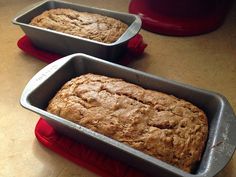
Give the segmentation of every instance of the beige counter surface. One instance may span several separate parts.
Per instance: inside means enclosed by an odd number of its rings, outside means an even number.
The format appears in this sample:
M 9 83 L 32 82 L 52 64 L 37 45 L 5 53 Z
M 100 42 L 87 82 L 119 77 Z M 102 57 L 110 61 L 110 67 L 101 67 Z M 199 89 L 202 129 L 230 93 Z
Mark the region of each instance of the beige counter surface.
M 19 27 L 11 24 L 11 20 L 23 7 L 38 1 L 34 0 L 24 0 L 20 1 L 14 0 L 0 0 L 0 39 L 1 43 L 0 50 L 0 120 L 0 176 L 7 177 L 65 177 L 69 176 L 78 177 L 95 177 L 96 175 L 68 161 L 45 148 L 38 143 L 34 135 L 34 129 L 39 117 L 39 116 L 22 108 L 19 103 L 19 99 L 22 91 L 26 84 L 36 72 L 42 68 L 47 64 L 23 53 L 16 45 L 18 39 L 24 34 Z M 207 34 L 191 37 L 170 37 L 156 34 L 143 30 L 140 31 L 149 47 L 146 48 L 145 54 L 136 61 L 131 63 L 129 66 L 149 73 L 180 82 L 221 93 L 228 99 L 236 113 L 236 5 L 234 5 L 225 22 L 218 30 Z M 127 12 L 129 0 L 117 0 L 113 1 L 105 0 L 77 0 L 78 3 L 115 10 Z M 220 177 L 232 177 L 236 176 L 236 153 L 230 162 L 222 172 L 216 176 Z

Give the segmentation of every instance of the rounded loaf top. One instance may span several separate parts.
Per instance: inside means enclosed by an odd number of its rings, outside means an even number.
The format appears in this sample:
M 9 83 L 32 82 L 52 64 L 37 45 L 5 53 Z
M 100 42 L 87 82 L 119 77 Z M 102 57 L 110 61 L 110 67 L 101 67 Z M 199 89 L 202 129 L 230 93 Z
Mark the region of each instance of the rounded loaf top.
M 32 19 L 30 23 L 32 25 L 44 28 L 77 36 L 97 41 L 107 43 L 112 43 L 116 41 L 127 29 L 128 25 L 116 19 L 102 15 L 85 12 L 80 12 L 70 9 L 53 9 L 46 11 Z
M 126 144 L 136 149 L 189 172 L 194 168 L 197 162 L 201 159 L 208 133 L 208 127 L 207 118 L 204 112 L 189 102 L 177 98 L 160 92 L 145 89 L 139 86 L 123 81 L 124 80 L 93 74 L 84 74 L 69 81 L 61 88 L 50 102 L 48 106 L 47 111 L 69 120 L 121 142 Z

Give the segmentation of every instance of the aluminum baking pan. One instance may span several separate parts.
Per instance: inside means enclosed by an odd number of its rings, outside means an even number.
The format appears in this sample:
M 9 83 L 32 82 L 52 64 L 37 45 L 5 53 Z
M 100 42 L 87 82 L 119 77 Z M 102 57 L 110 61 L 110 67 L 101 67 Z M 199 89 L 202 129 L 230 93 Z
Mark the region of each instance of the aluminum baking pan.
M 62 1 L 48 0 L 49 1 L 44 1 L 31 5 L 20 12 L 18 14 L 12 21 L 14 24 L 19 25 L 26 35 L 30 38 L 34 45 L 42 49 L 61 54 L 62 55 L 66 55 L 80 52 L 105 59 L 110 61 L 114 61 L 126 52 L 125 51 L 128 41 L 138 33 L 141 28 L 141 21 L 139 17 L 135 15 L 131 14 L 118 12 L 109 10 L 90 7 L 80 5 Z M 110 44 L 96 41 L 60 32 L 31 25 L 29 25 L 30 21 L 36 16 L 47 10 L 56 8 L 67 8 L 72 9 L 83 12 L 87 12 L 99 14 L 111 17 L 119 20 L 125 23 L 129 26 L 125 33 L 115 42 Z
M 126 67 L 83 54 L 74 54 L 58 60 L 48 65 L 36 74 L 29 82 L 26 86 L 22 94 L 20 102 L 22 106 L 44 117 L 48 123 L 52 125 L 57 130 L 71 137 L 111 156 L 137 168 L 153 176 L 160 174 L 163 176 L 178 176 L 201 177 L 208 177 L 216 175 L 230 160 L 235 150 L 236 144 L 236 117 L 230 105 L 225 97 L 213 92 L 203 90 L 155 76 Z M 152 89 L 174 95 L 178 97 L 189 101 L 204 110 L 208 118 L 209 128 L 209 134 L 205 150 L 202 159 L 194 173 L 187 173 L 175 167 L 150 156 L 121 143 L 95 132 L 74 123 L 61 118 L 45 111 L 49 101 L 66 81 L 85 73 L 92 73 L 104 75 L 112 77 L 121 78 L 128 82 L 136 84 L 148 89 Z

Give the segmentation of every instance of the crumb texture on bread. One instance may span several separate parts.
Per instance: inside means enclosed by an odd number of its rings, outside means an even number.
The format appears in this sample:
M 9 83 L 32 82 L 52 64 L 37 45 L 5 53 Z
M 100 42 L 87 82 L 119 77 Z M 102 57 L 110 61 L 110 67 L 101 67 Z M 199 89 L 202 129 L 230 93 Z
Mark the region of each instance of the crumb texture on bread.
M 57 31 L 93 40 L 106 43 L 113 43 L 127 30 L 128 26 L 124 23 L 116 19 L 109 17 L 97 14 L 90 13 L 84 12 L 80 12 L 70 9 L 52 9 L 47 11 L 46 11 L 32 19 L 30 23 L 32 25 Z
M 47 111 L 69 120 L 121 142 L 150 155 L 184 170 L 190 172 L 197 162 L 201 159 L 201 155 L 203 151 L 207 137 L 208 131 L 208 125 L 206 116 L 204 112 L 189 102 L 182 100 L 170 95 L 155 91 L 145 89 L 139 86 L 123 81 L 123 80 L 89 73 L 75 78 L 69 81 L 61 88 L 50 102 L 48 106 Z

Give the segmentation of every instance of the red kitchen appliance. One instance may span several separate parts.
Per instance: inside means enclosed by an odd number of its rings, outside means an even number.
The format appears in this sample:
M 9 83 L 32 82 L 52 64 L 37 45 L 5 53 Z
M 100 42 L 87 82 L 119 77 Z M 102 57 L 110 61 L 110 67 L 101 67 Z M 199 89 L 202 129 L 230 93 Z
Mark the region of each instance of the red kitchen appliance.
M 232 0 L 131 0 L 129 6 L 129 12 L 140 16 L 142 20 L 142 28 L 148 30 L 152 32 L 170 35 L 181 36 L 186 36 L 195 35 L 212 31 L 218 28 L 223 22 L 230 6 Z

